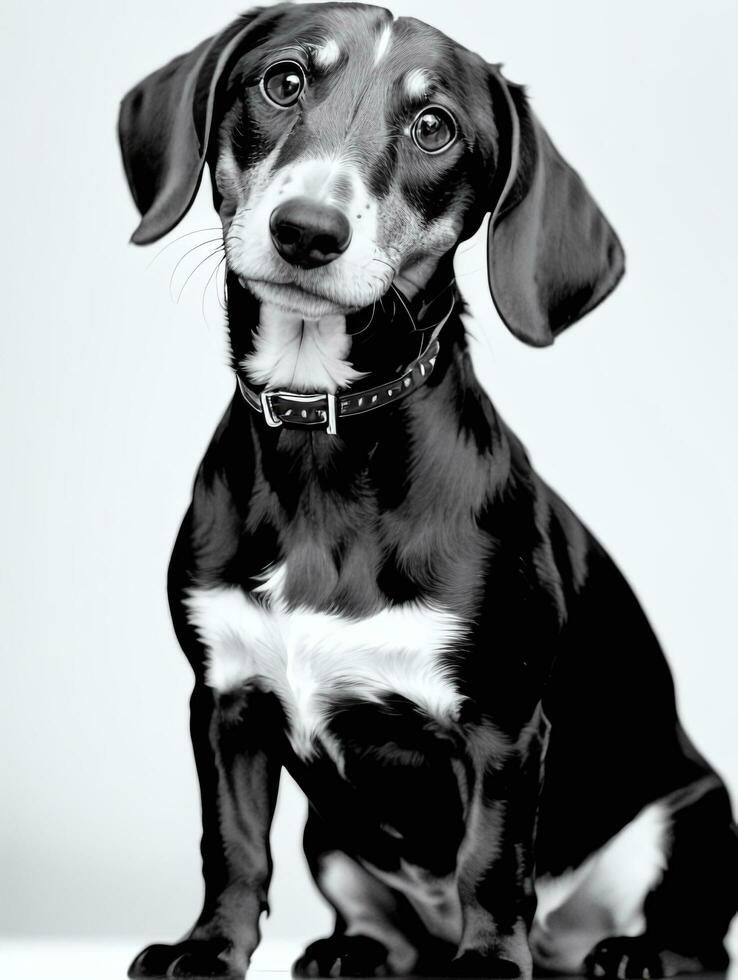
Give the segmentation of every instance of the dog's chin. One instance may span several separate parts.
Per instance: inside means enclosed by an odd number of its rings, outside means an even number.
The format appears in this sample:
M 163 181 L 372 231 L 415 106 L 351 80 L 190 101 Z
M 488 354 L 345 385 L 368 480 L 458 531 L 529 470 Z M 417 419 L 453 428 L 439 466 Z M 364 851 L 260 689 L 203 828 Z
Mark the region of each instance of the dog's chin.
M 261 302 L 270 304 L 286 312 L 296 314 L 304 318 L 315 319 L 332 315 L 345 315 L 356 307 L 339 305 L 321 296 L 306 291 L 295 285 L 289 284 L 273 283 L 262 280 L 251 280 L 245 279 L 244 283 L 247 287 Z

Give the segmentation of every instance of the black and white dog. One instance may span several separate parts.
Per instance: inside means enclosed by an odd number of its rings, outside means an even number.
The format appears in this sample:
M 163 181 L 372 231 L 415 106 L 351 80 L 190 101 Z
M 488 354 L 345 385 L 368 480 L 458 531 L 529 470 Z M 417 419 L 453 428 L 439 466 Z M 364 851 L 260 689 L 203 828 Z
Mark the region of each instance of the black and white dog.
M 635 597 L 598 542 L 532 469 L 522 445 L 494 411 L 471 366 L 451 262 L 458 244 L 489 220 L 489 282 L 495 303 L 508 328 L 527 344 L 544 345 L 606 298 L 624 271 L 618 238 L 574 171 L 558 154 L 518 88 L 484 60 L 423 23 L 359 3 L 326 3 L 256 9 L 138 84 L 122 101 L 120 138 L 127 177 L 142 218 L 132 241 L 146 245 L 170 231 L 187 212 L 208 162 L 227 255 L 228 324 L 238 385 L 202 463 L 170 565 L 169 592 L 176 633 L 195 674 L 190 726 L 202 793 L 204 909 L 182 941 L 145 948 L 131 966 L 130 977 L 243 976 L 256 945 L 271 872 L 269 832 L 282 766 L 293 775 L 311 803 L 304 845 L 315 883 L 337 912 L 334 935 L 310 945 L 294 969 L 298 975 L 450 974 L 458 976 L 529 977 L 533 967 L 598 976 L 649 977 L 727 967 L 724 937 L 738 902 L 738 841 L 726 788 L 680 727 L 668 665 Z

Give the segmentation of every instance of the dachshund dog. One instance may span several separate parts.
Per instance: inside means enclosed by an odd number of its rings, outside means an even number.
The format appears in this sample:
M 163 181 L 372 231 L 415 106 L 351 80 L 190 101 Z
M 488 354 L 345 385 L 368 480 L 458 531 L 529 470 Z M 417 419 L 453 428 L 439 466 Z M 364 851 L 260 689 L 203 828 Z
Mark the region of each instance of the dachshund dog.
M 268 836 L 283 766 L 310 801 L 304 845 L 311 874 L 337 915 L 334 934 L 311 944 L 293 967 L 296 976 L 430 975 L 528 978 L 533 971 L 644 978 L 726 968 L 724 937 L 738 903 L 738 840 L 726 788 L 678 722 L 671 672 L 631 588 L 590 532 L 533 470 L 523 447 L 494 409 L 471 367 L 453 264 L 455 249 L 487 220 L 490 294 L 505 325 L 523 342 L 542 347 L 608 297 L 625 270 L 618 237 L 574 170 L 560 156 L 519 88 L 486 61 L 422 22 L 359 3 L 320 3 L 255 9 L 139 83 L 121 102 L 119 133 L 126 175 L 141 218 L 132 241 L 151 244 L 175 227 L 191 206 L 207 162 L 223 231 L 234 395 L 203 459 L 169 567 L 169 596 L 176 634 L 195 674 L 190 728 L 202 795 L 204 907 L 182 941 L 146 947 L 130 967 L 130 977 L 243 977 L 256 946 L 272 868 Z

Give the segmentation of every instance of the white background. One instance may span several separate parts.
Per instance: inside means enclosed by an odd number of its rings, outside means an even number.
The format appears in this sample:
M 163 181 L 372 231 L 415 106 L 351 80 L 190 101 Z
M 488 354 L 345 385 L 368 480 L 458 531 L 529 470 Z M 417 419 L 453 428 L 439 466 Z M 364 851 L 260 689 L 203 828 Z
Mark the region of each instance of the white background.
M 137 221 L 121 169 L 114 132 L 119 97 L 143 75 L 220 28 L 239 10 L 230 0 L 13 2 L 3 5 L 0 101 L 2 134 L 1 448 L 2 708 L 0 712 L 1 880 L 0 930 L 12 935 L 131 935 L 132 943 L 177 937 L 190 924 L 200 902 L 198 804 L 186 727 L 190 674 L 170 629 L 164 589 L 165 567 L 198 460 L 233 389 L 213 286 L 200 308 L 212 261 L 194 275 L 177 306 L 169 297 L 169 279 L 177 259 L 208 234 L 183 239 L 149 265 L 158 248 L 138 250 L 126 242 Z M 475 312 L 475 363 L 499 409 L 524 439 L 539 469 L 599 535 L 633 583 L 671 657 L 687 728 L 734 788 L 738 787 L 736 616 L 736 359 L 738 336 L 735 307 L 738 148 L 735 49 L 738 14 L 729 0 L 651 2 L 404 0 L 394 12 L 418 15 L 505 67 L 509 78 L 527 83 L 535 108 L 562 151 L 580 170 L 625 242 L 629 274 L 612 298 L 548 350 L 527 349 L 508 335 L 492 310 L 480 246 L 463 251 L 459 281 Z M 303 804 L 292 787 L 282 797 L 273 839 L 277 869 L 267 936 L 314 939 L 330 921 L 298 858 Z M 175 235 L 215 225 L 206 191 Z M 205 248 L 185 258 L 174 279 L 175 296 L 184 279 Z

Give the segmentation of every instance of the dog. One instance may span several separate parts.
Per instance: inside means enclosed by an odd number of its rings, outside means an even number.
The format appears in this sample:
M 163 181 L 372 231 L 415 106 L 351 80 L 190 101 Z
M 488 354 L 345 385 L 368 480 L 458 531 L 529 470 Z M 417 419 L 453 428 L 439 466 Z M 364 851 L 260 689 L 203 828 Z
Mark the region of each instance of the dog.
M 227 256 L 227 313 L 236 390 L 199 469 L 170 564 L 168 586 L 174 628 L 195 675 L 190 727 L 202 798 L 204 905 L 196 924 L 179 943 L 147 946 L 130 966 L 129 977 L 242 977 L 258 942 L 272 866 L 268 835 L 283 766 L 310 801 L 304 848 L 316 885 L 337 913 L 334 934 L 311 944 L 293 967 L 296 976 L 431 975 L 529 978 L 534 967 L 551 973 L 650 978 L 726 968 L 725 934 L 738 904 L 738 840 L 725 785 L 681 728 L 665 656 L 630 587 L 591 533 L 533 470 L 523 447 L 495 410 L 473 374 L 453 267 L 454 252 L 487 218 L 490 292 L 503 322 L 524 343 L 543 347 L 607 298 L 625 270 L 622 244 L 577 174 L 559 154 L 519 88 L 495 66 L 423 23 L 355 2 L 257 8 L 140 82 L 122 101 L 118 128 L 125 171 L 141 219 L 131 241 L 150 244 L 173 229 L 189 209 L 207 163 Z

